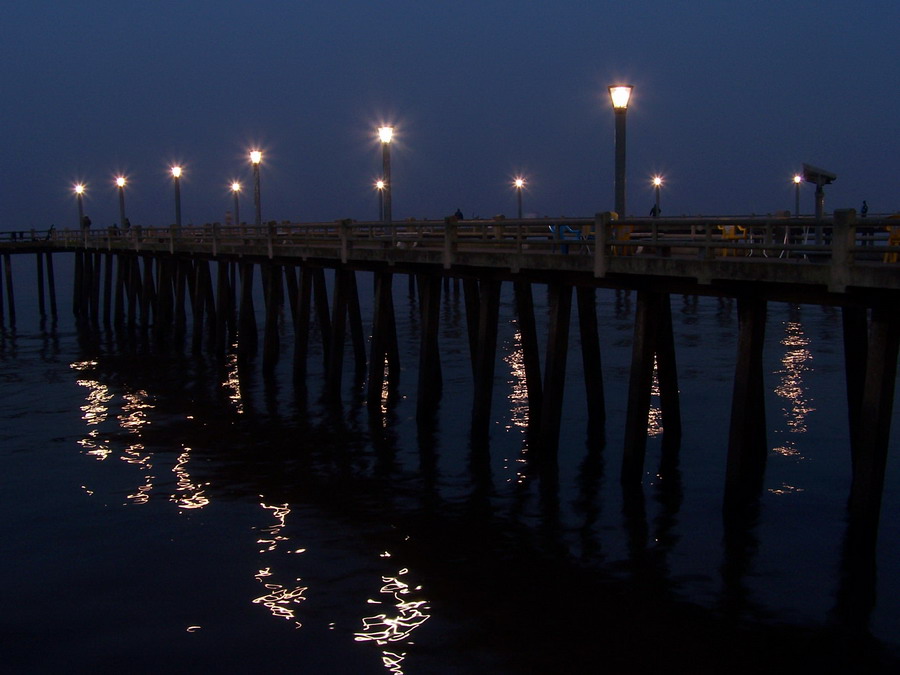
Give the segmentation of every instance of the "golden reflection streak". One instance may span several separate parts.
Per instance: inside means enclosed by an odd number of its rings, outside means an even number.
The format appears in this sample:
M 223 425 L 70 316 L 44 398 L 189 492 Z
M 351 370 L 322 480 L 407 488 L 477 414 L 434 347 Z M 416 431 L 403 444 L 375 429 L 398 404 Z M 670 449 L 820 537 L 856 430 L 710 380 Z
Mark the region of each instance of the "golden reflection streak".
M 774 392 L 786 401 L 783 410 L 787 424 L 789 434 L 804 434 L 807 430 L 806 420 L 809 414 L 815 410 L 803 387 L 803 374 L 811 369 L 809 363 L 813 357 L 808 347 L 810 340 L 804 334 L 802 325 L 795 321 L 787 321 L 785 325 L 785 336 L 780 343 L 788 348 L 781 359 L 782 368 L 776 372 L 782 377 Z M 805 459 L 796 448 L 795 441 L 786 441 L 782 446 L 774 448 L 774 451 L 785 456 Z
M 404 568 L 398 571 L 397 576 L 383 576 L 380 594 L 388 596 L 395 609 L 390 615 L 386 612 L 362 618 L 363 630 L 355 634 L 355 642 L 372 641 L 381 646 L 408 639 L 414 630 L 424 623 L 431 615 L 426 613 L 429 601 L 412 599 L 409 595 L 414 591 L 418 592 L 423 589 L 420 585 L 413 589 L 400 578 L 408 573 L 408 569 Z M 407 653 L 397 653 L 383 648 L 382 657 L 385 668 L 396 675 L 403 675 L 401 665 Z M 382 604 L 383 600 L 369 599 L 369 604 Z
M 244 407 L 241 394 L 238 367 L 238 359 L 236 353 L 230 353 L 226 358 L 226 378 L 221 386 L 228 391 L 228 397 L 237 413 L 244 414 Z
M 305 599 L 304 594 L 308 587 L 299 585 L 289 586 L 267 581 L 273 574 L 271 567 L 265 567 L 257 572 L 254 576 L 267 591 L 262 595 L 252 599 L 252 603 L 261 605 L 267 608 L 274 617 L 281 619 L 294 621 L 296 628 L 300 628 L 302 623 L 296 620 L 296 612 L 293 605 L 301 603 Z M 270 506 L 264 503 L 259 503 L 263 509 L 271 512 L 275 519 L 275 524 L 262 528 L 262 535 L 258 538 L 257 543 L 267 546 L 259 551 L 263 554 L 274 552 L 281 542 L 288 541 L 288 537 L 282 535 L 281 533 L 286 524 L 286 519 L 291 511 L 288 504 Z M 287 553 L 302 553 L 306 549 L 297 549 Z M 300 582 L 301 578 L 294 580 Z
M 510 422 L 504 429 L 511 432 L 514 428 L 519 428 L 523 434 L 527 433 L 529 422 L 530 409 L 528 396 L 527 381 L 524 360 L 524 349 L 521 332 L 517 329 L 512 339 L 514 343 L 513 349 L 507 350 L 507 355 L 503 357 L 503 361 L 509 366 L 511 378 L 506 382 L 509 386 Z M 524 446 L 520 455 L 515 461 L 520 468 L 527 464 L 527 446 Z M 517 469 L 514 480 L 519 484 L 523 483 L 527 478 L 524 472 Z M 504 463 L 510 461 L 505 458 Z
M 514 347 L 503 359 L 510 369 L 511 379 L 506 383 L 510 385 L 509 401 L 511 417 L 510 423 L 505 429 L 509 432 L 514 426 L 527 431 L 529 419 L 529 407 L 524 360 L 524 350 L 521 332 L 517 330 L 513 337 Z
M 173 472 L 176 476 L 176 494 L 171 495 L 170 499 L 181 509 L 195 509 L 202 508 L 211 502 L 205 495 L 204 490 L 199 486 L 194 484 L 186 468 L 190 458 L 190 448 L 185 447 L 176 464 L 173 468 Z M 208 481 L 202 485 L 209 485 Z
M 112 395 L 109 391 L 108 387 L 95 380 L 89 379 L 77 379 L 76 383 L 88 390 L 85 405 L 81 406 L 83 414 L 82 418 L 88 426 L 97 426 L 108 419 L 109 413 L 109 403 L 112 399 Z M 78 442 L 83 447 L 88 455 L 101 461 L 107 459 L 111 453 L 108 440 L 102 438 L 99 429 L 95 428 L 89 431 L 87 437 Z M 89 370 L 97 365 L 97 361 L 81 361 L 70 364 L 70 368 L 80 372 Z
M 664 431 L 662 423 L 662 414 L 660 402 L 660 389 L 658 375 L 658 365 L 656 357 L 654 358 L 652 383 L 651 388 L 651 401 L 648 413 L 648 422 L 647 431 L 648 437 L 653 437 L 660 436 Z

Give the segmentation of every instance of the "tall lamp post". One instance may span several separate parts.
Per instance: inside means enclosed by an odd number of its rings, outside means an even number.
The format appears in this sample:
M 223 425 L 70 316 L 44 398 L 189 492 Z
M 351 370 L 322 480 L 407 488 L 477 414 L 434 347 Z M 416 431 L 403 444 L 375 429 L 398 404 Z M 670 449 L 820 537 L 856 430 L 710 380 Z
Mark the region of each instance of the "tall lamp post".
M 234 212 L 234 226 L 240 226 L 239 209 L 239 194 L 242 187 L 240 183 L 236 181 L 232 181 L 231 188 L 233 194 Z
M 261 211 L 260 188 L 260 166 L 262 154 L 258 149 L 250 152 L 250 160 L 253 168 L 254 186 L 255 223 L 258 228 L 261 224 Z
M 661 214 L 660 201 L 661 187 L 663 180 L 661 176 L 654 176 L 652 179 L 652 184 L 654 188 L 655 198 L 655 202 L 653 210 L 653 217 L 657 217 Z
M 378 214 L 377 218 L 379 222 L 384 221 L 384 193 L 386 185 L 384 180 L 378 180 L 375 184 L 375 188 L 378 193 Z
M 125 211 L 125 202 L 124 189 L 127 182 L 126 178 L 123 176 L 117 176 L 115 181 L 118 191 L 120 218 L 121 227 L 124 229 L 126 220 Z
M 801 174 L 795 174 L 792 179 L 795 185 L 795 217 L 799 217 L 800 213 L 800 188 L 803 178 Z
M 520 221 L 523 217 L 522 200 L 522 193 L 526 183 L 525 179 L 521 177 L 517 177 L 513 183 L 517 193 L 517 216 Z
M 390 149 L 393 133 L 393 126 L 381 126 L 378 131 L 382 147 L 383 178 L 384 186 L 382 190 L 383 198 L 383 208 L 382 221 L 387 224 L 391 224 L 392 220 L 392 196 L 391 163 Z
M 83 197 L 85 190 L 85 185 L 79 183 L 74 186 L 74 192 L 76 196 L 78 211 L 78 228 L 84 228 L 84 220 Z
M 608 87 L 615 115 L 615 211 L 621 216 L 625 216 L 626 200 L 626 118 L 627 107 L 633 90 L 633 85 L 612 85 Z
M 175 227 L 180 228 L 182 223 L 181 218 L 181 208 L 180 185 L 180 181 L 182 173 L 182 168 L 179 166 L 171 166 L 171 173 L 173 177 L 175 194 Z

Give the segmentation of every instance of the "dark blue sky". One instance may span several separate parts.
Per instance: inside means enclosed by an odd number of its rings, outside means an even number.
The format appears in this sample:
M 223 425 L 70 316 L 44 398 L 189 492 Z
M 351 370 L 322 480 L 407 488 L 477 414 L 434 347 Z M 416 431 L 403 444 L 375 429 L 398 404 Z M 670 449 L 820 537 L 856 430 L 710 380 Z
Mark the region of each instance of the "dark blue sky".
M 527 175 L 526 213 L 582 216 L 613 207 L 613 115 L 605 87 L 620 80 L 636 85 L 628 120 L 628 212 L 645 216 L 652 204 L 651 174 L 664 174 L 663 215 L 764 213 L 793 207 L 792 174 L 806 161 L 839 174 L 827 191 L 826 209 L 858 206 L 866 198 L 872 212 L 900 211 L 900 74 L 900 3 L 894 0 L 732 3 L 712 0 L 551 3 L 458 0 L 454 2 L 323 0 L 287 3 L 268 0 L 69 2 L 7 2 L 0 25 L 0 112 L 3 152 L 0 185 L 7 228 L 75 225 L 77 217 L 71 186 L 79 178 L 88 184 L 86 210 L 97 226 L 119 220 L 113 174 L 128 174 L 127 212 L 135 224 L 165 224 L 174 220 L 173 191 L 167 167 L 176 160 L 186 168 L 182 188 L 184 223 L 220 221 L 232 203 L 226 186 L 233 177 L 249 185 L 248 149 L 257 143 L 263 148 L 262 195 L 264 220 L 374 219 L 377 203 L 371 185 L 381 170 L 375 129 L 382 120 L 394 123 L 394 217 L 440 217 L 460 208 L 468 215 L 514 214 L 513 175 Z M 813 211 L 812 186 L 803 186 L 803 211 Z M 252 219 L 252 195 L 245 191 L 241 216 Z

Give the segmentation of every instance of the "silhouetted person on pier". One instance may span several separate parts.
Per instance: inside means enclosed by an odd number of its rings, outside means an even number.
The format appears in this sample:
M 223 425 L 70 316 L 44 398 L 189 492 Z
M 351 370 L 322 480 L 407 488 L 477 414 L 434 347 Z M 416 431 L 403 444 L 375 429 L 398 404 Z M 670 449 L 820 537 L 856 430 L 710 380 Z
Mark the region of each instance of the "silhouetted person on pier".
M 661 210 L 658 206 L 654 204 L 650 211 L 650 216 L 655 218 L 659 216 Z
M 131 224 L 129 219 L 125 218 L 123 222 L 123 228 L 126 232 L 131 228 Z
M 86 215 L 84 215 L 82 221 L 81 226 L 82 224 L 82 229 L 86 230 L 89 229 L 92 223 L 91 219 Z
M 865 218 L 866 217 L 868 212 L 868 208 L 867 201 L 863 200 L 860 213 L 861 217 Z
M 455 218 L 458 220 L 462 220 L 463 218 L 462 210 L 461 212 L 458 208 L 457 210 L 456 208 L 456 213 L 452 214 L 457 217 Z

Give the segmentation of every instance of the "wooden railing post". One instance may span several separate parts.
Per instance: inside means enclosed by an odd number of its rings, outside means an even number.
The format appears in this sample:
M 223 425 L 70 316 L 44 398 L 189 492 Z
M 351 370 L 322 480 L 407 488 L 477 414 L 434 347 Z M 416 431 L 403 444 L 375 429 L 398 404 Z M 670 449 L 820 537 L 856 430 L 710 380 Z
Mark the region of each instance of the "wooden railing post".
M 344 219 L 338 222 L 338 227 L 341 249 L 341 262 L 345 264 L 347 263 L 349 255 L 349 251 L 352 246 L 352 242 L 350 240 L 350 227 L 351 219 Z
M 609 224 L 613 218 L 609 211 L 595 214 L 594 227 L 595 248 L 594 255 L 594 278 L 600 278 L 605 277 L 608 267 L 608 247 L 607 242 L 609 231 Z
M 839 209 L 834 212 L 831 242 L 832 250 L 830 274 L 829 290 L 833 292 L 843 292 L 849 283 L 850 269 L 854 261 L 854 249 L 856 234 L 856 213 L 854 209 Z
M 444 220 L 444 232 L 443 265 L 444 269 L 450 269 L 454 262 L 458 243 L 457 231 L 457 221 L 455 217 L 446 217 Z

